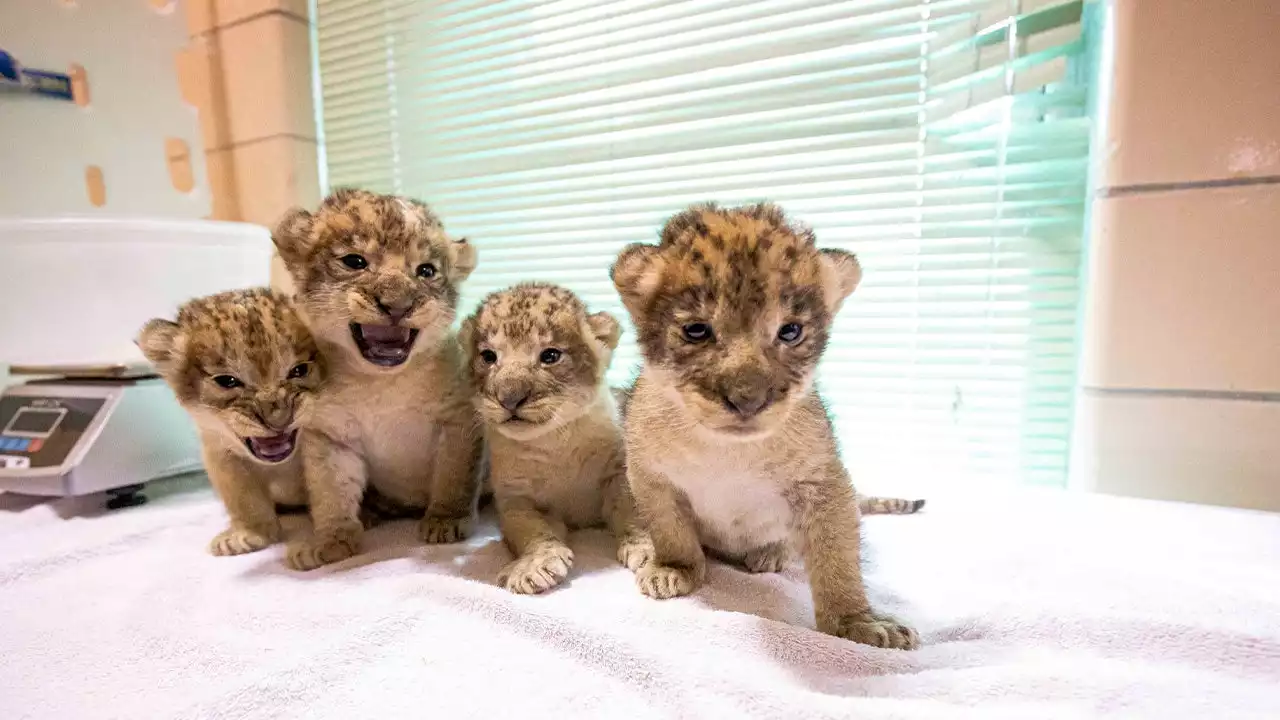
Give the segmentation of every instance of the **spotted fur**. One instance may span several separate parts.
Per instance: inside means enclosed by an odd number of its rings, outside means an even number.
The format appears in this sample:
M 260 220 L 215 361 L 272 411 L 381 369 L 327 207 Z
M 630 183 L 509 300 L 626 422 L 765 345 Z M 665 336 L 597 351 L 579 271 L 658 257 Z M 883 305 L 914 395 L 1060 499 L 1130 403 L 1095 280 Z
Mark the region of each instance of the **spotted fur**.
M 367 488 L 400 507 L 425 509 L 419 531 L 425 542 L 457 542 L 468 536 L 474 520 L 483 446 L 481 425 L 470 400 L 461 351 L 451 330 L 461 284 L 476 266 L 476 249 L 464 240 L 449 237 L 439 219 L 426 204 L 404 197 L 348 189 L 336 191 L 313 210 L 293 209 L 280 221 L 273 238 L 293 281 L 299 306 L 333 372 L 331 381 L 317 400 L 317 411 L 306 427 L 303 457 L 315 531 L 312 541 L 291 547 L 287 560 L 296 569 L 309 569 L 350 557 L 361 549 L 360 502 Z M 416 339 L 399 365 L 380 365 L 369 359 L 356 340 L 360 327 L 402 328 Z M 348 259 L 352 254 L 362 259 L 354 268 Z
M 699 205 L 673 216 L 662 230 L 658 245 L 636 244 L 625 248 L 613 266 L 611 276 L 637 329 L 644 365 L 628 402 L 625 433 L 629 483 L 643 524 L 652 536 L 657 559 L 636 575 L 641 591 L 660 599 L 692 592 L 704 579 L 707 550 L 756 572 L 779 570 L 797 553 L 805 558 L 819 631 L 883 647 L 914 648 L 916 633 L 895 619 L 872 609 L 864 593 L 859 566 L 859 506 L 880 507 L 878 500 L 859 501 L 838 456 L 832 426 L 812 381 L 838 310 L 862 279 L 860 264 L 848 251 L 817 248 L 813 232 L 770 203 L 733 208 Z
M 618 560 L 635 571 L 650 560 L 653 548 L 646 535 L 634 525 L 634 506 L 626 486 L 622 437 L 613 396 L 604 378 L 620 336 L 620 325 L 608 312 L 591 313 L 573 292 L 555 285 L 529 283 L 489 295 L 462 325 L 460 337 L 466 352 L 476 406 L 485 420 L 490 453 L 490 478 L 503 536 L 516 559 L 500 572 L 499 583 L 515 593 L 545 592 L 563 581 L 573 564 L 573 554 L 566 543 L 567 529 L 606 525 L 618 540 Z
M 280 531 L 275 505 L 305 505 L 299 453 L 295 451 L 284 461 L 270 465 L 252 454 L 246 440 L 291 432 L 309 416 L 326 373 L 315 342 L 288 299 L 263 288 L 227 292 L 190 301 L 179 309 L 176 320 L 153 319 L 142 328 L 137 343 L 194 419 L 200 432 L 205 467 L 230 516 L 230 528 L 216 537 L 209 548 L 214 554 L 227 555 L 258 550 L 276 542 Z M 224 376 L 235 378 L 239 387 L 221 387 L 215 379 Z
M 474 270 L 477 251 L 464 239 L 451 239 L 445 232 L 442 222 L 426 204 L 409 198 L 344 188 L 324 199 L 316 211 L 299 208 L 290 211 L 278 224 L 273 239 L 292 277 L 298 301 L 313 332 L 323 340 L 359 357 L 348 326 L 353 322 L 385 323 L 384 307 L 409 310 L 402 323 L 437 341 L 443 339 L 455 318 L 460 283 Z M 367 260 L 368 268 L 358 271 L 342 263 L 344 257 L 355 254 Z M 430 279 L 417 276 L 416 269 L 429 264 L 438 270 Z M 430 350 L 432 342 L 417 342 L 414 353 Z M 378 368 L 365 363 L 356 365 L 372 373 Z

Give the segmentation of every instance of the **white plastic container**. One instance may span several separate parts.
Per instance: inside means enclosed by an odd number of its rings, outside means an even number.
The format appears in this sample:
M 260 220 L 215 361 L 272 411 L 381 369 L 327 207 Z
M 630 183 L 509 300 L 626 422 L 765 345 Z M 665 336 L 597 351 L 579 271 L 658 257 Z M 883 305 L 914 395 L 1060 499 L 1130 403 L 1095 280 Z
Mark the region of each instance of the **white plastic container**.
M 0 365 L 86 365 L 135 364 L 145 361 L 134 341 L 143 323 L 154 317 L 172 317 L 179 305 L 191 298 L 231 289 L 267 285 L 273 248 L 268 230 L 253 224 L 206 221 L 117 218 L 65 218 L 57 219 L 0 219 L 0 346 Z

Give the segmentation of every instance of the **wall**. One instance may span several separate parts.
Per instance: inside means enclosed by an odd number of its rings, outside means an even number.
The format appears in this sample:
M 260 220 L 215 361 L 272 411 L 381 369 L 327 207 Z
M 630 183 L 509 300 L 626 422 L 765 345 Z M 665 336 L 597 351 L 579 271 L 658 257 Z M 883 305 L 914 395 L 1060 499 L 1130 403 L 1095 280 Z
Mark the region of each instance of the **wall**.
M 270 226 L 294 204 L 314 205 L 319 199 L 316 120 L 313 107 L 308 0 L 16 0 L 6 5 L 0 25 L 0 46 L 31 68 L 69 72 L 78 65 L 87 73 L 81 105 L 24 94 L 5 94 L 0 109 L 5 141 L 0 148 L 0 214 L 41 216 L 69 214 L 162 216 L 244 221 Z
M 1275 90 L 1280 71 L 1280 4 L 1267 0 L 1113 0 L 1113 85 L 1102 138 L 1096 149 L 1098 196 L 1093 209 L 1089 298 L 1085 310 L 1085 342 L 1072 475 L 1075 485 L 1108 493 L 1280 510 L 1280 94 Z
M 311 206 L 319 202 L 316 123 L 313 106 L 308 7 L 306 0 L 183 0 L 191 44 L 190 68 L 197 77 L 199 113 L 215 219 L 239 220 L 270 226 L 293 205 Z M 287 285 L 277 259 L 272 270 L 273 284 Z
M 29 68 L 72 74 L 75 102 L 24 93 L 5 92 L 0 99 L 0 215 L 39 217 L 72 214 L 97 216 L 148 215 L 172 218 L 201 218 L 210 212 L 210 202 L 189 73 L 185 73 L 188 39 L 181 16 L 172 0 L 114 0 L 110 2 L 73 2 L 69 0 L 12 0 L 0 4 L 0 46 Z

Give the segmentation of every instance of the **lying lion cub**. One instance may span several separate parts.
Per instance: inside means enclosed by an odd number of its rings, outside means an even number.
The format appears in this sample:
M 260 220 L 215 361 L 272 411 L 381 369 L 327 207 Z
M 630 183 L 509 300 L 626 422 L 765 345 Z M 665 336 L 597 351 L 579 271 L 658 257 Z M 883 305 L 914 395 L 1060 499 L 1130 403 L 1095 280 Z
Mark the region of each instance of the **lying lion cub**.
M 545 284 L 524 284 L 487 296 L 475 314 L 463 323 L 459 338 L 468 355 L 476 405 L 485 423 L 490 452 L 490 477 L 503 537 L 516 559 L 502 570 L 497 582 L 513 592 L 526 594 L 543 592 L 563 582 L 575 559 L 565 541 L 567 529 L 606 525 L 618 540 L 618 560 L 634 571 L 650 560 L 653 551 L 647 535 L 633 527 L 633 504 L 626 486 L 622 438 L 614 398 L 604 378 L 621 333 L 618 322 L 606 312 L 589 314 L 583 302 L 567 289 Z

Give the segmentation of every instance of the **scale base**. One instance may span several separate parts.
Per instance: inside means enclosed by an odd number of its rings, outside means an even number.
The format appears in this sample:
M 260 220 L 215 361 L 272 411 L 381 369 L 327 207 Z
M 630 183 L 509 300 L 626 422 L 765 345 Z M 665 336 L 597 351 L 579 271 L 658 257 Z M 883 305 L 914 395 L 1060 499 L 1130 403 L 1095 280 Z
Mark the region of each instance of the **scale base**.
M 106 503 L 107 510 L 115 510 L 142 505 L 148 501 L 147 497 L 141 493 L 146 489 L 143 483 L 110 489 L 105 492 L 108 496 Z

